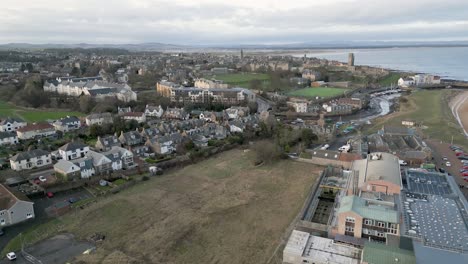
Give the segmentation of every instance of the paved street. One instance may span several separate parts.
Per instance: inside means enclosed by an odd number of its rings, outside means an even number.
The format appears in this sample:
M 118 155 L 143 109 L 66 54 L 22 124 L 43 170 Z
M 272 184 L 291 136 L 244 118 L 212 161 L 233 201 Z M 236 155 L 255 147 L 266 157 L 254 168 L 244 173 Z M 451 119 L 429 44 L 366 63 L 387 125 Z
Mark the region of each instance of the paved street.
M 75 240 L 73 235 L 69 234 L 61 234 L 46 240 L 42 241 L 35 245 L 26 249 L 26 252 L 34 257 L 35 259 L 41 261 L 35 263 L 52 264 L 61 264 L 65 263 L 74 257 L 81 254 L 85 251 L 89 249 L 94 248 L 93 244 L 86 242 L 79 242 Z M 20 252 L 16 252 L 18 258 L 14 263 L 21 264 L 31 264 L 21 254 Z M 1 264 L 7 264 L 12 262 L 4 258 L 0 263 Z

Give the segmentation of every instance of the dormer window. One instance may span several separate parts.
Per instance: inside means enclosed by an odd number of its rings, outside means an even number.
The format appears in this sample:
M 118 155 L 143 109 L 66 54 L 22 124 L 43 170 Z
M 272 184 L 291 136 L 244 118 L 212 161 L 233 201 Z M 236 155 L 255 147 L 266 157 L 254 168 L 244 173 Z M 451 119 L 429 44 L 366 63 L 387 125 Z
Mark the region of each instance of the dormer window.
M 80 162 L 80 167 L 84 167 L 85 166 L 85 162 Z

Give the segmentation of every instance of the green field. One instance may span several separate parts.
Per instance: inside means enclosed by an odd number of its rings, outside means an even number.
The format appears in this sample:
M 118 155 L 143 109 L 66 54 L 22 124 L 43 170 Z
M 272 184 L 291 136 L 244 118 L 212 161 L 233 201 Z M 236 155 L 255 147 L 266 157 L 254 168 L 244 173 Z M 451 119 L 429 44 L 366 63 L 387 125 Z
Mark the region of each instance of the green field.
M 433 139 L 438 139 L 446 142 L 450 142 L 453 136 L 454 143 L 466 146 L 468 145 L 459 125 L 453 116 L 448 105 L 449 98 L 453 95 L 451 90 L 423 90 L 419 91 L 414 91 L 411 95 L 407 97 L 408 102 L 401 104 L 400 111 L 394 113 L 377 121 L 371 128 L 372 131 L 376 131 L 386 124 L 393 125 L 401 125 L 401 121 L 406 120 L 412 120 L 421 124 L 422 126 L 421 132 L 426 136 Z
M 307 97 L 318 97 L 316 96 L 323 97 L 331 97 L 339 95 L 342 95 L 347 89 L 340 88 L 322 87 L 315 87 L 311 88 L 306 88 L 298 90 L 293 91 L 287 94 L 290 96 Z
M 58 111 L 36 109 L 32 109 L 15 106 L 15 105 L 1 101 L 0 102 L 0 118 L 11 117 L 18 117 L 23 119 L 28 122 L 35 122 L 44 121 L 48 119 L 52 119 L 53 120 L 68 116 L 82 116 L 85 114 L 78 112 L 68 111 L 56 110 Z
M 257 80 L 262 81 L 263 84 L 266 85 L 270 82 L 270 78 L 268 74 L 256 73 L 235 73 L 233 74 L 221 74 L 214 76 L 215 79 L 223 81 L 228 84 L 232 86 L 249 87 L 252 80 Z

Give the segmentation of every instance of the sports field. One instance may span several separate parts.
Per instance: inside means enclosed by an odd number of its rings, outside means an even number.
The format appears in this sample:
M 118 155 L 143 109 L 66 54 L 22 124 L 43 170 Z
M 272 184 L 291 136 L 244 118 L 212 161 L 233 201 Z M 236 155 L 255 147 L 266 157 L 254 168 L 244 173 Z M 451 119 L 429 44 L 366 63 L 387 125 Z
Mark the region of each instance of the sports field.
M 55 120 L 63 117 L 70 116 L 82 116 L 85 114 L 78 112 L 57 110 L 57 111 L 50 110 L 34 109 L 28 108 L 18 107 L 12 104 L 0 101 L 0 118 L 11 117 L 18 117 L 23 119 L 28 122 L 35 122 L 44 121 L 50 119 Z
M 255 73 L 235 73 L 231 74 L 219 74 L 213 77 L 215 78 L 215 79 L 224 81 L 226 83 L 232 86 L 246 87 L 248 88 L 252 80 L 258 80 L 265 84 L 269 83 L 270 79 L 268 75 L 269 74 Z
M 97 233 L 103 234 L 107 237 L 94 254 L 80 256 L 74 263 L 233 263 L 267 263 L 282 240 L 286 230 L 301 209 L 311 187 L 315 183 L 321 168 L 315 165 L 287 160 L 281 160 L 271 165 L 253 166 L 254 152 L 235 149 L 217 155 L 207 160 L 165 174 L 140 183 L 115 195 L 99 198 L 97 202 L 84 209 L 79 209 L 56 220 L 57 223 L 48 224 L 47 229 L 54 230 L 51 225 L 59 226 L 59 231 L 71 232 L 82 239 L 87 239 L 91 235 Z
M 310 88 L 306 88 L 298 90 L 293 91 L 287 94 L 290 96 L 305 97 L 331 97 L 343 94 L 344 92 L 348 90 L 348 89 L 339 88 L 325 87 L 312 87 Z

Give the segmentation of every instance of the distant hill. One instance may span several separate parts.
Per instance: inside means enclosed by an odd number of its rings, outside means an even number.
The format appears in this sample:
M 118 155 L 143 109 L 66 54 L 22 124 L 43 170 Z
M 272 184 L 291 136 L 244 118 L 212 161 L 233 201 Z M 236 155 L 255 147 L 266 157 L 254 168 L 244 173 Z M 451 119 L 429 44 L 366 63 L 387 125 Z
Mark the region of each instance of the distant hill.
M 101 48 L 107 48 L 124 49 L 130 51 L 145 51 L 168 52 L 211 51 L 218 51 L 238 49 L 242 48 L 247 49 L 281 50 L 296 49 L 323 49 L 376 48 L 411 47 L 464 47 L 468 46 L 468 41 L 410 41 L 337 41 L 333 42 L 307 42 L 284 44 L 212 44 L 180 45 L 154 42 L 135 44 L 91 44 L 87 43 L 69 44 L 40 44 L 16 43 L 0 44 L 0 50 L 28 50 L 51 49 L 84 48 L 82 49 Z

